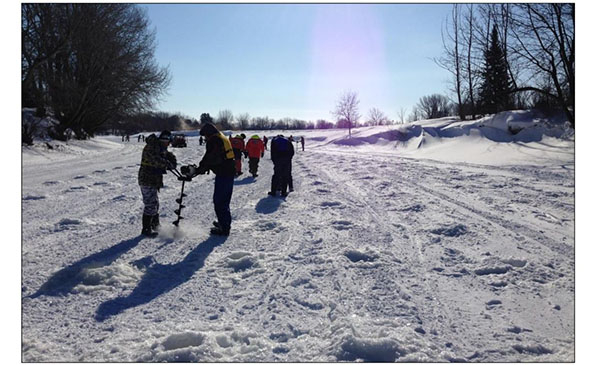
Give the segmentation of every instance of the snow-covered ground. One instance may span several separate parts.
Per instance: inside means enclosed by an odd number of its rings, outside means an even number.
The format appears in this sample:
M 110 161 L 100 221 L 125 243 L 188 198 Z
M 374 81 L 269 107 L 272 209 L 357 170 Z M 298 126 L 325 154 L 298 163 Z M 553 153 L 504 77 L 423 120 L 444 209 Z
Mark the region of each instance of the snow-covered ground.
M 243 175 L 236 179 L 231 206 L 233 218 L 232 234 L 226 239 L 207 234 L 214 218 L 212 199 L 214 175 L 201 175 L 186 185 L 184 219 L 177 230 L 171 225 L 181 185 L 172 175 L 165 176 L 165 186 L 160 193 L 162 232 L 157 238 L 140 238 L 142 202 L 136 178 L 143 145 L 134 135 L 128 144 L 113 136 L 57 144 L 51 151 L 42 143 L 22 148 L 22 360 L 26 362 L 116 362 L 193 361 L 208 362 L 465 361 L 480 362 L 574 362 L 575 347 L 574 312 L 574 136 L 559 123 L 549 123 L 524 112 L 512 112 L 470 123 L 444 119 L 397 127 L 366 127 L 353 130 L 353 138 L 347 138 L 345 129 L 285 132 L 306 137 L 306 151 L 297 150 L 293 163 L 294 191 L 285 199 L 267 197 L 273 168 L 269 158 L 261 159 L 258 179 Z M 198 163 L 205 150 L 193 136 L 185 149 L 172 149 L 181 164 Z

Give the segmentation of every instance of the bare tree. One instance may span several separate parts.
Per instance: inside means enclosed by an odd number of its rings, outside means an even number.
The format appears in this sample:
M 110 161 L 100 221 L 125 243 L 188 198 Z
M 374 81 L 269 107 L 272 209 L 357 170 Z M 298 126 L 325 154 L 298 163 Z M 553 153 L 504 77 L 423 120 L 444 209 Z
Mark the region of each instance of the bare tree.
M 421 97 L 416 107 L 416 111 L 425 119 L 432 119 L 444 117 L 449 115 L 451 110 L 451 106 L 450 101 L 446 96 L 439 94 L 434 94 L 430 95 Z
M 248 129 L 250 122 L 250 116 L 248 113 L 245 113 L 238 115 L 236 119 L 237 119 L 239 129 L 244 130 Z
M 403 107 L 401 107 L 399 112 L 397 113 L 399 118 L 399 122 L 402 124 L 406 123 L 405 122 L 406 109 Z
M 445 29 L 442 30 L 442 40 L 444 48 L 444 55 L 440 58 L 434 59 L 437 65 L 449 71 L 453 77 L 453 86 L 452 91 L 456 94 L 457 100 L 458 113 L 461 120 L 465 119 L 462 100 L 462 90 L 461 86 L 462 78 L 462 50 L 459 49 L 460 41 L 460 8 L 458 3 L 453 5 L 451 21 L 450 24 L 446 18 Z
M 349 135 L 351 138 L 351 130 L 353 126 L 357 124 L 361 116 L 358 110 L 358 106 L 359 102 L 357 93 L 352 91 L 345 91 L 340 98 L 337 103 L 336 108 L 332 113 L 338 120 L 344 120 L 347 124 L 349 131 Z
M 95 131 L 110 120 L 118 120 L 127 114 L 151 108 L 164 92 L 170 81 L 168 69 L 159 67 L 154 59 L 155 34 L 149 30 L 149 21 L 143 9 L 133 4 L 88 4 L 71 3 L 67 4 L 22 4 L 22 27 L 23 45 L 22 62 L 23 100 L 36 99 L 35 103 L 47 104 L 60 122 L 53 134 L 55 138 L 65 139 L 65 130 L 72 129 L 77 138 L 86 138 L 93 135 Z
M 538 4 L 519 4 L 514 6 L 518 9 L 512 15 L 512 35 L 515 40 L 511 50 L 521 58 L 527 61 L 525 65 L 530 73 L 529 85 L 517 87 L 514 91 L 534 91 L 556 100 L 567 116 L 573 128 L 575 124 L 574 96 L 575 92 L 575 19 L 573 3 L 540 3 Z M 547 79 L 551 80 L 550 91 L 547 87 Z
M 371 108 L 368 113 L 368 117 L 367 124 L 370 125 L 374 126 L 381 125 L 385 125 L 388 121 L 388 119 L 382 111 L 377 108 Z
M 219 124 L 222 129 L 231 129 L 233 125 L 234 119 L 235 121 L 233 114 L 230 110 L 224 109 L 226 110 L 221 110 L 219 111 L 216 119 L 216 123 Z
M 476 112 L 475 101 L 475 92 L 477 79 L 474 62 L 474 43 L 476 23 L 473 4 L 466 5 L 467 10 L 465 16 L 465 25 L 461 28 L 462 40 L 465 50 L 465 74 L 467 85 L 467 91 L 469 106 L 471 117 L 474 120 Z

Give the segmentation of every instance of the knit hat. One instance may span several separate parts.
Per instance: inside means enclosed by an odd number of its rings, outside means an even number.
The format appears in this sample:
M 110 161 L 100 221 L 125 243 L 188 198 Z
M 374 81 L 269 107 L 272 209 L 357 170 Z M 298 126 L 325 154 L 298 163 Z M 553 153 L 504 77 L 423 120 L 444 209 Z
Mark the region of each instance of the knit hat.
M 167 130 L 164 130 L 160 133 L 159 138 L 161 140 L 166 140 L 170 141 L 171 139 L 171 132 Z

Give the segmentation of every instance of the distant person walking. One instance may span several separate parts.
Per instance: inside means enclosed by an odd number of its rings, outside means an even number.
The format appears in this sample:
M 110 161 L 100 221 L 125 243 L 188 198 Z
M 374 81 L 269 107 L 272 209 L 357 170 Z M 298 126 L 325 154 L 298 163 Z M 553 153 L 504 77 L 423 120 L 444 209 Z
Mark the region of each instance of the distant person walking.
M 203 138 L 201 135 L 199 138 L 199 145 L 203 145 Z
M 291 163 L 294 153 L 294 149 L 292 143 L 287 139 L 281 135 L 279 135 L 271 140 L 271 156 L 274 166 L 274 172 L 271 183 L 271 190 L 267 193 L 272 196 L 276 196 L 278 190 L 283 198 L 288 195 L 287 190 L 291 176 Z
M 257 177 L 258 176 L 257 172 L 259 163 L 261 157 L 264 157 L 264 152 L 265 150 L 263 142 L 258 135 L 253 135 L 249 140 L 246 145 L 246 150 L 248 154 L 249 158 L 249 170 L 253 177 Z
M 241 134 L 234 137 L 230 137 L 229 139 L 235 158 L 235 162 L 236 176 L 242 175 L 242 154 L 245 150 L 245 145 L 244 141 L 245 135 Z
M 263 138 L 263 143 L 266 151 L 267 149 L 268 151 L 268 139 L 265 135 Z
M 222 134 L 212 123 L 207 123 L 200 129 L 200 134 L 206 138 L 206 151 L 199 164 L 198 170 L 200 174 L 208 173 L 210 169 L 215 175 L 215 180 L 213 198 L 214 209 L 217 217 L 217 221 L 213 222 L 214 227 L 210 231 L 211 234 L 226 236 L 230 234 L 231 222 L 230 203 L 232 195 L 235 175 L 236 174 L 233 150 L 229 139 Z
M 155 134 L 151 134 L 146 140 L 146 144 L 143 149 L 140 167 L 138 174 L 138 183 L 141 190 L 144 207 L 142 221 L 143 228 L 141 234 L 145 236 L 156 236 L 159 225 L 159 204 L 158 193 L 163 184 L 163 175 L 166 174 L 166 170 L 176 168 L 177 162 L 175 157 L 172 153 L 167 151 L 171 136 L 170 131 L 163 131 L 158 138 Z
M 303 152 L 305 149 L 305 141 L 303 136 L 302 135 L 300 139 L 302 150 Z

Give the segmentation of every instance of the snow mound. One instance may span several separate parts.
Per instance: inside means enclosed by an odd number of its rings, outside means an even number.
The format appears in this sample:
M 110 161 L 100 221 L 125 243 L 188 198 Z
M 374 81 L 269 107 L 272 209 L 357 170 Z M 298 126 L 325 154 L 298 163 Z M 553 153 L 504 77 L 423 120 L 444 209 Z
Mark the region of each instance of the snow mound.
M 563 114 L 548 116 L 537 110 L 515 110 L 502 112 L 471 121 L 461 121 L 454 117 L 418 121 L 399 128 L 381 131 L 375 127 L 367 127 L 375 129 L 365 129 L 357 128 L 352 136 L 342 136 L 332 140 L 331 143 L 342 146 L 383 145 L 392 143 L 395 147 L 400 146 L 416 149 L 422 148 L 429 144 L 434 144 L 443 139 L 472 136 L 483 138 L 490 141 L 502 143 L 519 142 L 527 143 L 540 141 L 545 137 L 568 139 L 574 137 L 574 131 Z
M 144 273 L 134 266 L 124 263 L 117 263 L 109 266 L 95 267 L 92 266 L 84 268 L 80 271 L 79 276 L 80 284 L 74 287 L 73 292 L 78 293 L 89 293 L 101 290 L 111 290 L 115 288 L 133 288 L 141 279 Z

